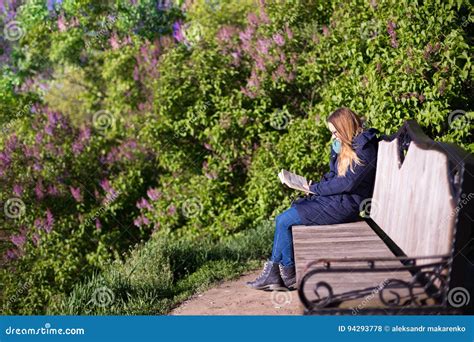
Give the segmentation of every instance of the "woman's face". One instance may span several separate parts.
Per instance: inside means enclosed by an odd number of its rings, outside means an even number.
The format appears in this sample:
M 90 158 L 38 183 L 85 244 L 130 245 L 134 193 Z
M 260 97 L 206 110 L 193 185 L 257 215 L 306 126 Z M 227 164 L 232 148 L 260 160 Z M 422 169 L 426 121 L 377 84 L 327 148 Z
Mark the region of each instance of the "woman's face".
M 328 124 L 328 128 L 330 131 L 332 135 L 332 138 L 339 140 L 338 134 L 336 129 L 332 123 L 330 121 Z

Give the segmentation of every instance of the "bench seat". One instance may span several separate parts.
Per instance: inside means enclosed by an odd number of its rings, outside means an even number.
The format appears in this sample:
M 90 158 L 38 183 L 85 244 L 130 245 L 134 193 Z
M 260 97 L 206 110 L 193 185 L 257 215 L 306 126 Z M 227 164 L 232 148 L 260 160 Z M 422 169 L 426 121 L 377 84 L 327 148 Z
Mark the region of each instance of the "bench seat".
M 352 259 L 363 258 L 393 258 L 394 254 L 368 224 L 364 221 L 331 225 L 309 226 L 293 226 L 292 229 L 294 245 L 297 282 L 299 284 L 303 275 L 307 272 L 306 265 L 314 261 L 328 258 L 348 258 Z M 315 284 L 322 280 L 330 285 L 335 295 L 366 288 L 382 286 L 391 278 L 396 278 L 409 282 L 413 276 L 407 271 L 397 272 L 395 277 L 392 272 L 360 273 L 355 271 L 347 273 L 325 273 L 318 277 L 313 277 L 308 280 L 304 289 L 306 297 L 310 299 L 316 299 L 313 289 Z M 343 307 L 351 309 L 355 308 L 368 299 L 363 296 L 357 300 L 344 302 Z M 375 307 L 378 300 L 378 295 L 370 295 L 373 291 L 369 291 L 370 305 Z M 378 266 L 394 266 L 394 261 L 379 262 Z M 367 266 L 365 262 L 355 262 L 350 264 L 355 270 L 357 266 Z M 327 292 L 323 287 L 321 295 L 327 296 Z

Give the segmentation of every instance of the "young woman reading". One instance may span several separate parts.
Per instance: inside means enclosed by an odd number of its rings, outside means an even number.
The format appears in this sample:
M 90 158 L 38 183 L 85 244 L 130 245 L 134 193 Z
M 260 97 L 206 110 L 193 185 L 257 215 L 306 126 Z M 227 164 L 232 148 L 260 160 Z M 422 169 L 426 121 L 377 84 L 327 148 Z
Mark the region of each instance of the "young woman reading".
M 332 134 L 332 143 L 330 161 L 330 171 L 324 175 L 320 181 L 313 184 L 309 183 L 307 190 L 316 193 L 310 197 L 301 198 L 296 201 L 285 211 L 277 216 L 275 221 L 276 225 L 272 254 L 270 258 L 265 262 L 262 273 L 253 281 L 245 283 L 249 287 L 260 290 L 277 290 L 283 288 L 294 289 L 296 284 L 296 277 L 291 226 L 296 225 L 326 225 L 356 221 L 359 216 L 361 201 L 372 196 L 375 178 L 376 162 L 379 140 L 377 136 L 378 130 L 371 128 L 363 131 L 361 119 L 354 112 L 347 108 L 339 108 L 327 118 L 328 127 Z

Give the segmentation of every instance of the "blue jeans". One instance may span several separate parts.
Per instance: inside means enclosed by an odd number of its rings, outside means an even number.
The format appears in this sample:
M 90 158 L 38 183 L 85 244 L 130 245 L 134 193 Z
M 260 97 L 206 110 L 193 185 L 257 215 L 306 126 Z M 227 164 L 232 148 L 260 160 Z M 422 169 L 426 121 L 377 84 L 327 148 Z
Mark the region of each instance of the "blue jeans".
M 275 220 L 276 225 L 271 259 L 270 260 L 274 262 L 278 262 L 284 266 L 294 266 L 293 238 L 292 235 L 291 226 L 302 224 L 300 217 L 295 207 L 291 207 L 277 216 Z

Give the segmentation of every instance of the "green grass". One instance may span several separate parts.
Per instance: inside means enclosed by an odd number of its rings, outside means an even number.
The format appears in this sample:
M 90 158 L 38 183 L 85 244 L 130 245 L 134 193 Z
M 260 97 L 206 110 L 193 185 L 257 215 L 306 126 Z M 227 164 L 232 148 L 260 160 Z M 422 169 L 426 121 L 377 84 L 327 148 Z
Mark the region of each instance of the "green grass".
M 124 262 L 116 261 L 107 266 L 103 273 L 94 275 L 84 282 L 76 285 L 68 296 L 57 298 L 48 309 L 48 314 L 91 315 L 140 315 L 165 314 L 194 294 L 209 288 L 223 280 L 234 279 L 243 273 L 261 266 L 263 260 L 271 254 L 274 227 L 270 221 L 255 228 L 244 231 L 217 243 L 207 240 L 193 241 L 175 240 L 170 236 L 158 233 L 149 241 L 133 250 Z

